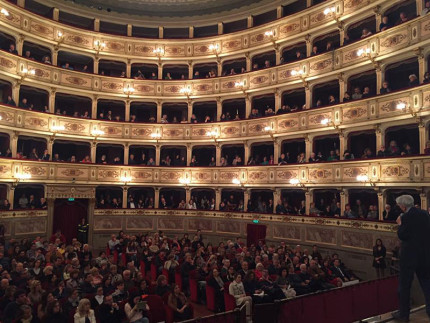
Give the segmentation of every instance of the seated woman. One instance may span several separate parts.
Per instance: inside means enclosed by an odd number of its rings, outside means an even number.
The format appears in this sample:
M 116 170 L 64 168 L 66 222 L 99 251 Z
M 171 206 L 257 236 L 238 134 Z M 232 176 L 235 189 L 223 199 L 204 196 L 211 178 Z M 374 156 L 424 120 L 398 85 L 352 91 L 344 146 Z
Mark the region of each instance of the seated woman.
M 273 300 L 270 296 L 264 293 L 260 288 L 259 283 L 256 279 L 255 277 L 255 273 L 252 270 L 248 271 L 244 279 L 243 283 L 245 290 L 246 294 L 251 295 L 253 303 L 265 303 L 272 302 Z
M 159 295 L 161 297 L 165 296 L 164 295 L 170 291 L 170 287 L 168 285 L 167 277 L 163 275 L 159 275 L 161 276 L 158 276 L 157 281 L 155 292 L 155 294 Z
M 173 292 L 169 295 L 168 300 L 168 305 L 174 312 L 174 320 L 176 321 L 180 321 L 187 320 L 192 318 L 192 311 L 190 307 L 187 299 L 184 293 L 181 292 L 179 287 L 176 283 L 173 286 Z
M 134 323 L 149 323 L 149 319 L 146 317 L 145 312 L 149 311 L 149 305 L 145 304 L 140 305 L 141 295 L 137 292 L 131 294 L 128 301 L 125 305 L 124 310 L 127 318 L 127 322 Z
M 235 279 L 229 286 L 229 294 L 233 296 L 235 299 L 237 307 L 238 306 L 245 304 L 246 308 L 247 323 L 248 322 L 252 322 L 252 299 L 250 296 L 246 296 L 244 286 L 242 282 L 242 278 L 241 274 L 237 274 L 235 275 Z
M 78 307 L 74 316 L 74 323 L 96 323 L 95 314 L 94 315 L 94 310 L 91 309 L 89 299 L 85 298 L 84 298 L 79 301 L 79 303 Z
M 220 275 L 218 269 L 214 268 L 212 272 L 212 274 L 209 280 L 208 281 L 208 285 L 214 289 L 215 293 L 215 311 L 216 313 L 225 311 L 224 296 L 223 294 L 224 290 L 224 281 Z

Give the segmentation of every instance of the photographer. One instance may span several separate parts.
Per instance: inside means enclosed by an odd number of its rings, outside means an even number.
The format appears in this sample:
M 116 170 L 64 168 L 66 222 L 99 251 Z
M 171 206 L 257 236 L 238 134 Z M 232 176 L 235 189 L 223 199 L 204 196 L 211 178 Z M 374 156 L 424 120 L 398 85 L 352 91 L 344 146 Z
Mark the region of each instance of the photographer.
M 129 301 L 125 304 L 124 310 L 128 320 L 128 322 L 133 323 L 149 323 L 149 319 L 145 316 L 145 312 L 149 310 L 149 306 L 143 301 L 141 301 L 141 297 L 138 293 L 134 293 L 129 297 Z

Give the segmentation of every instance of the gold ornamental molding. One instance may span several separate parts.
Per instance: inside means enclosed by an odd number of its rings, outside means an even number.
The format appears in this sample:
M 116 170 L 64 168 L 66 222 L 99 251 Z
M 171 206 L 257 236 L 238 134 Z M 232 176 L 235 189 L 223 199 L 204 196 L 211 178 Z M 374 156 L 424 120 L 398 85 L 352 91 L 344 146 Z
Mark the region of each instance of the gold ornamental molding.
M 154 124 L 119 122 L 111 122 L 100 120 L 76 118 L 25 110 L 0 104 L 0 123 L 3 132 L 8 132 L 12 137 L 17 130 L 21 135 L 28 134 L 54 139 L 65 138 L 81 140 L 92 142 L 113 142 L 131 145 L 144 142 L 155 145 L 184 143 L 218 145 L 235 141 L 253 140 L 262 141 L 302 137 L 316 133 L 352 132 L 356 129 L 378 129 L 382 122 L 386 127 L 389 122 L 416 123 L 418 116 L 423 126 L 430 111 L 430 84 L 420 86 L 362 100 L 339 104 L 323 108 L 313 109 L 265 118 L 215 123 L 185 124 Z M 209 137 L 207 133 L 213 133 L 216 128 L 216 138 Z M 267 127 L 271 128 L 270 132 L 266 131 Z
M 11 211 L 1 211 L 0 214 L 0 218 L 3 219 L 23 219 L 21 218 L 47 217 L 48 215 L 48 211 L 46 210 L 13 210 Z
M 99 41 L 107 44 L 100 53 L 101 56 L 108 56 L 123 57 L 125 62 L 128 58 L 135 58 L 139 59 L 143 56 L 156 63 L 158 58 L 154 51 L 162 44 L 164 45 L 164 59 L 168 60 L 194 57 L 195 59 L 214 58 L 215 56 L 209 47 L 215 43 L 220 44 L 219 56 L 226 57 L 254 49 L 264 49 L 269 50 L 273 45 L 273 41 L 277 44 L 282 44 L 295 39 L 301 39 L 304 35 L 318 31 L 322 33 L 322 27 L 335 28 L 342 21 L 345 25 L 347 21 L 367 16 L 377 6 L 385 7 L 390 5 L 391 0 L 349 0 L 327 1 L 300 12 L 264 25 L 236 33 L 198 39 L 187 39 L 187 42 L 167 39 L 142 40 L 136 37 L 116 36 L 77 28 L 51 20 L 46 19 L 5 1 L 1 0 L 0 5 L 7 10 L 9 14 L 0 16 L 0 21 L 4 30 L 14 34 L 21 34 L 27 39 L 43 41 L 45 45 L 54 48 L 79 50 L 87 53 L 96 54 L 98 50 L 94 46 L 95 42 Z M 276 41 L 266 33 L 272 31 L 276 36 Z M 330 10 L 325 14 L 326 9 Z
M 395 59 L 405 58 L 414 56 L 414 50 L 418 47 L 426 48 L 430 43 L 430 16 L 426 15 L 354 43 L 337 49 L 333 52 L 307 58 L 303 60 L 275 66 L 270 68 L 229 76 L 205 79 L 177 81 L 159 80 L 138 80 L 110 77 L 68 70 L 22 58 L 7 52 L 0 52 L 0 73 L 12 82 L 17 81 L 26 85 L 33 85 L 44 88 L 49 92 L 54 84 L 58 92 L 65 91 L 92 98 L 95 94 L 107 98 L 133 101 L 142 98 L 154 100 L 161 99 L 173 99 L 183 100 L 184 95 L 180 92 L 185 86 L 189 91 L 186 98 L 196 100 L 226 98 L 233 96 L 254 95 L 270 92 L 301 87 L 305 85 L 311 87 L 324 77 L 335 77 L 342 73 L 346 76 L 357 68 L 364 70 L 389 61 Z M 134 92 L 127 94 L 123 91 L 128 88 L 132 88 Z M 23 77 L 23 70 L 32 71 Z M 243 88 L 238 88 L 235 84 L 244 84 Z
M 188 167 L 185 172 L 183 167 L 115 166 L 94 164 L 68 163 L 5 159 L 0 159 L 0 182 L 9 183 L 15 183 L 18 178 L 20 183 L 43 183 L 48 185 L 47 198 L 77 197 L 88 198 L 94 198 L 94 187 L 100 185 L 109 185 L 124 186 L 124 176 L 128 176 L 127 187 L 184 187 L 184 176 L 186 176 L 186 186 L 190 189 L 202 187 L 221 188 L 241 188 L 245 189 L 260 188 L 266 188 L 270 189 L 279 188 L 302 190 L 318 188 L 365 188 L 370 189 L 407 187 L 413 189 L 419 189 L 430 185 L 430 156 L 425 156 L 407 157 L 315 163 L 297 164 L 281 166 L 221 167 Z

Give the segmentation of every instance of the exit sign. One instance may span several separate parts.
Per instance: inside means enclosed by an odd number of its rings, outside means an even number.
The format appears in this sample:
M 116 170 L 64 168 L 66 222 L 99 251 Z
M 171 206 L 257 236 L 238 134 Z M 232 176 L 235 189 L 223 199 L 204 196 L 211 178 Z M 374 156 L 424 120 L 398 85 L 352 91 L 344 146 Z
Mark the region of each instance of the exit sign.
M 253 222 L 253 223 L 258 224 L 259 222 L 259 220 L 258 219 L 254 219 Z
M 68 201 L 75 201 L 75 198 L 68 198 Z

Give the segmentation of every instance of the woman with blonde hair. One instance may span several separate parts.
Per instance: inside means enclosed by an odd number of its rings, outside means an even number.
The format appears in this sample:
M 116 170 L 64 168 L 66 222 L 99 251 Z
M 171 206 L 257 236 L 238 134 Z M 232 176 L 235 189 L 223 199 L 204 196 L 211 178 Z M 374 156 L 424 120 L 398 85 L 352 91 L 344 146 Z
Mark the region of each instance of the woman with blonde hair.
M 90 303 L 89 299 L 85 298 L 84 298 L 79 301 L 79 304 L 76 311 L 76 312 L 74 316 L 74 323 L 96 323 L 96 319 L 94 313 L 94 309 L 93 311 L 90 307 Z
M 28 297 L 32 305 L 38 304 L 40 303 L 42 299 L 42 295 L 44 292 L 42 288 L 41 283 L 39 280 L 33 280 L 30 285 L 30 291 L 28 295 Z

